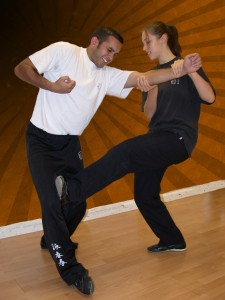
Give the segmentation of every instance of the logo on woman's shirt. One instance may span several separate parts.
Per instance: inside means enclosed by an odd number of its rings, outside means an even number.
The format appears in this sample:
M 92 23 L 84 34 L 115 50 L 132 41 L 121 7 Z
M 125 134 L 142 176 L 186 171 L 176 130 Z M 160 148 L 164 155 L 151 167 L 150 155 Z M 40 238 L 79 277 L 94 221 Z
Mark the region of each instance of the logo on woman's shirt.
M 175 84 L 179 85 L 179 78 L 178 78 L 171 80 L 171 84 L 173 85 L 177 85 Z

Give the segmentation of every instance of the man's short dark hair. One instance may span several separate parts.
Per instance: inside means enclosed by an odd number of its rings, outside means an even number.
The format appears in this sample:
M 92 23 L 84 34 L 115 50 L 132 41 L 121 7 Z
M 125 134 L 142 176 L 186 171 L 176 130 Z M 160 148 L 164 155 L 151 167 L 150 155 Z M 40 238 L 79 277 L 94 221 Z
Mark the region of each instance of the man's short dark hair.
M 113 36 L 114 37 L 122 44 L 124 43 L 124 40 L 122 36 L 117 31 L 112 28 L 108 27 L 101 27 L 103 28 L 99 28 L 92 33 L 91 37 L 97 37 L 100 43 L 107 40 L 109 36 Z

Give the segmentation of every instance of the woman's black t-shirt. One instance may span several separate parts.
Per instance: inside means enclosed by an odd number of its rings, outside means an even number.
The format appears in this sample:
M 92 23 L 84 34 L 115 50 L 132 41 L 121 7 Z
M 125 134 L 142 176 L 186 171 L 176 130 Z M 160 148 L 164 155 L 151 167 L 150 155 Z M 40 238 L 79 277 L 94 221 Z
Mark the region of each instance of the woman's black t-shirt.
M 201 99 L 191 78 L 187 74 L 185 76 L 166 82 L 158 84 L 157 107 L 155 112 L 149 123 L 150 132 L 154 132 L 159 130 L 170 131 L 178 134 L 183 137 L 186 148 L 189 155 L 190 156 L 197 142 L 198 134 L 198 122 L 200 114 L 200 103 L 211 104 Z M 153 68 L 154 69 L 169 68 L 173 62 L 179 58 L 178 56 L 171 61 L 164 64 L 160 64 Z M 197 73 L 207 81 L 210 82 L 201 67 Z M 147 92 L 142 94 L 142 103 L 144 106 L 147 96 Z

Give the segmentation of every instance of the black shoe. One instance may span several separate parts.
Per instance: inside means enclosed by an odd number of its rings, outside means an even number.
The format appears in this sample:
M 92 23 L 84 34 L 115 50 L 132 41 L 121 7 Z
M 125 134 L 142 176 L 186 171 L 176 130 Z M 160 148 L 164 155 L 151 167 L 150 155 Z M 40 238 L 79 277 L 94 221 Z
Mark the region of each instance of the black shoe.
M 86 272 L 83 276 L 75 280 L 75 282 L 71 285 L 74 287 L 78 289 L 81 293 L 89 295 L 93 294 L 94 290 L 94 284 L 90 276 L 88 276 L 88 272 Z
M 45 250 L 48 249 L 47 246 L 44 235 L 41 237 L 40 244 L 41 249 Z M 75 251 L 78 247 L 78 243 L 77 242 L 73 242 L 74 248 Z
M 68 190 L 66 181 L 64 177 L 60 175 L 58 176 L 57 176 L 55 180 L 55 184 L 58 194 L 59 197 L 62 203 L 65 204 L 69 202 Z
M 158 253 L 159 252 L 181 252 L 186 250 L 186 244 L 184 243 L 180 243 L 178 244 L 166 245 L 168 246 L 157 244 L 149 247 L 146 249 L 150 252 Z
M 46 237 L 42 236 L 40 241 L 40 245 L 41 249 L 45 250 L 48 249 L 46 243 L 45 238 Z

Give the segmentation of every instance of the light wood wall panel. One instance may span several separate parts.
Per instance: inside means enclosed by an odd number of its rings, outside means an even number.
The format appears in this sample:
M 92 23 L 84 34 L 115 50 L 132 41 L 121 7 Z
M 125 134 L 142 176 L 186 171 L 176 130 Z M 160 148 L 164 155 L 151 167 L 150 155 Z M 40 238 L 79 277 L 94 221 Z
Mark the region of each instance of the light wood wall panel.
M 37 89 L 24 84 L 14 76 L 13 69 L 16 64 L 31 53 L 55 41 L 64 40 L 86 47 L 89 41 L 90 34 L 99 26 L 111 26 L 121 32 L 125 39 L 125 43 L 120 54 L 112 65 L 124 69 L 145 71 L 151 68 L 154 63 L 150 61 L 143 51 L 140 37 L 142 28 L 154 21 L 159 20 L 175 25 L 179 31 L 180 40 L 183 50 L 183 55 L 193 52 L 199 52 L 202 56 L 204 68 L 215 88 L 217 93 L 216 103 L 211 106 L 203 106 L 199 126 L 199 141 L 191 159 L 179 165 L 170 167 L 167 171 L 162 183 L 162 193 L 173 190 L 223 179 L 225 175 L 225 34 L 225 0 L 188 0 L 184 1 L 172 0 L 114 0 L 110 1 L 102 0 L 60 0 L 56 1 L 44 0 L 21 0 L 15 1 L 9 0 L 1 3 L 2 40 L 1 53 L 1 59 L 2 71 L 0 75 L 1 84 L 0 93 L 0 134 L 1 138 L 0 149 L 0 190 L 1 196 L 0 225 L 40 218 L 41 214 L 39 203 L 30 176 L 25 154 L 25 129 L 33 108 Z M 81 138 L 85 164 L 88 165 L 100 157 L 110 148 L 126 139 L 146 132 L 148 121 L 140 110 L 140 91 L 133 90 L 126 101 L 107 97 Z M 133 199 L 133 175 L 128 175 L 88 199 L 88 207 L 92 207 Z

